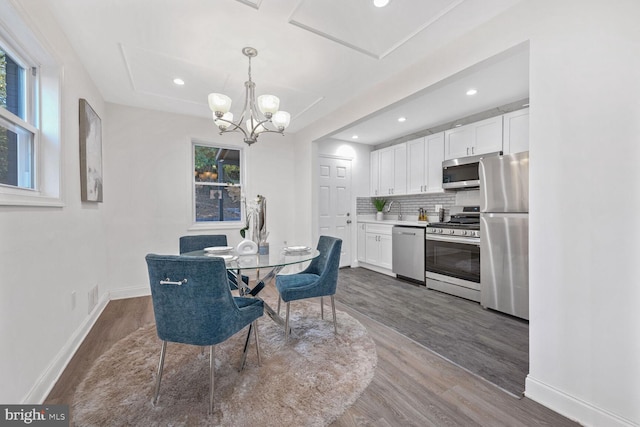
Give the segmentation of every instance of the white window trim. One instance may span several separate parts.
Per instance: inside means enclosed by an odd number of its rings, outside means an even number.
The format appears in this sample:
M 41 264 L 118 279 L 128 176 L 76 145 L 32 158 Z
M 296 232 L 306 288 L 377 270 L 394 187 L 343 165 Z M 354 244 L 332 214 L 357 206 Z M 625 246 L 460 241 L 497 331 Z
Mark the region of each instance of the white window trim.
M 245 223 L 243 219 L 246 216 L 244 203 L 241 203 L 241 220 L 237 221 L 227 221 L 223 222 L 211 221 L 196 222 L 195 189 L 193 174 L 195 164 L 194 151 L 196 145 L 235 150 L 239 150 L 241 177 L 241 200 L 245 199 L 246 187 L 245 154 L 244 147 L 224 144 L 196 138 L 191 139 L 188 171 L 190 171 L 189 183 L 190 189 L 191 205 L 188 231 L 225 230 L 239 230 L 244 228 Z
M 21 61 L 27 61 L 25 68 L 29 69 L 34 65 L 37 70 L 36 83 L 28 85 L 28 91 L 35 87 L 35 93 L 26 93 L 35 101 L 36 109 L 30 101 L 26 116 L 35 126 L 26 123 L 31 129 L 35 129 L 34 138 L 34 171 L 35 189 L 29 189 L 0 185 L 0 206 L 28 206 L 61 207 L 65 205 L 62 199 L 62 149 L 61 126 L 61 98 L 62 68 L 52 54 L 37 37 L 18 10 L 13 7 L 10 2 L 0 2 L 0 39 L 8 52 Z M 16 116 L 6 110 L 2 116 L 15 122 Z M 47 94 L 46 98 L 41 95 Z

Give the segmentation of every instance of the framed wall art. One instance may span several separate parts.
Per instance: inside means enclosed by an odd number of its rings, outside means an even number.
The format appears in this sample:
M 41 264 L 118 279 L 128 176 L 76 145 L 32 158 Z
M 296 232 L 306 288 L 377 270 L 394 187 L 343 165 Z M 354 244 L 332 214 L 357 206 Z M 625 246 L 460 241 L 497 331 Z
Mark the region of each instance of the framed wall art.
M 102 156 L 102 138 L 101 119 L 95 112 L 90 105 L 85 99 L 79 99 L 79 106 L 80 163 L 81 185 L 81 201 L 103 202 Z

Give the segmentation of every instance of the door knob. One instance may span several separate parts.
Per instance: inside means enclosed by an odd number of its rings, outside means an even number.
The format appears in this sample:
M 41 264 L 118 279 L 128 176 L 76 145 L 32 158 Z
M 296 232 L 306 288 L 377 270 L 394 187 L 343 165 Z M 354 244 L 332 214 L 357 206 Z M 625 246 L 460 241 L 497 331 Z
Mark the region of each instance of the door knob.
M 351 220 L 347 220 L 346 222 L 347 224 L 351 224 L 353 222 Z

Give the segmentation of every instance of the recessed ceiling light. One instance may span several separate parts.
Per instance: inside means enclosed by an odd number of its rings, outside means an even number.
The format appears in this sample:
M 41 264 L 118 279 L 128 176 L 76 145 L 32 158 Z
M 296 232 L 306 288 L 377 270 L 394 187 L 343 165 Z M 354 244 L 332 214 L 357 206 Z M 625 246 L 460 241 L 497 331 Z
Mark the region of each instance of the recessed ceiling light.
M 521 106 L 525 107 L 529 107 L 530 104 L 528 103 L 526 103 Z
M 475 89 L 470 89 L 465 93 L 469 96 L 471 96 L 477 94 L 478 91 Z
M 379 8 L 387 6 L 389 2 L 389 0 L 373 0 L 373 2 L 374 6 L 379 7 Z
M 398 117 L 398 122 L 405 122 L 406 120 L 406 118 L 404 117 L 400 117 L 399 119 Z
M 358 135 L 354 135 L 350 138 L 354 139 L 358 139 Z
M 459 124 L 455 124 L 454 128 L 455 127 L 458 128 L 456 127 L 461 127 L 462 125 L 458 123 Z
M 180 85 L 180 86 L 185 84 L 185 81 L 183 79 L 179 78 L 176 78 L 173 80 L 174 84 L 179 85 Z

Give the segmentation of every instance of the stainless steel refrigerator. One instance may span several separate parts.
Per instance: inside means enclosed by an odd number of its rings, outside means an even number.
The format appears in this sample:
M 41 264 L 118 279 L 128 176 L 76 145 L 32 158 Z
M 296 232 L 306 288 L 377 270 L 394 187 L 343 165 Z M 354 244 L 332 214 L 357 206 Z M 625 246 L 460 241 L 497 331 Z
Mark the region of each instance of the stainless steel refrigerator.
M 487 157 L 479 161 L 480 193 L 480 213 L 481 302 L 481 306 L 529 320 L 529 255 L 528 246 L 529 176 L 529 152 L 513 154 Z

